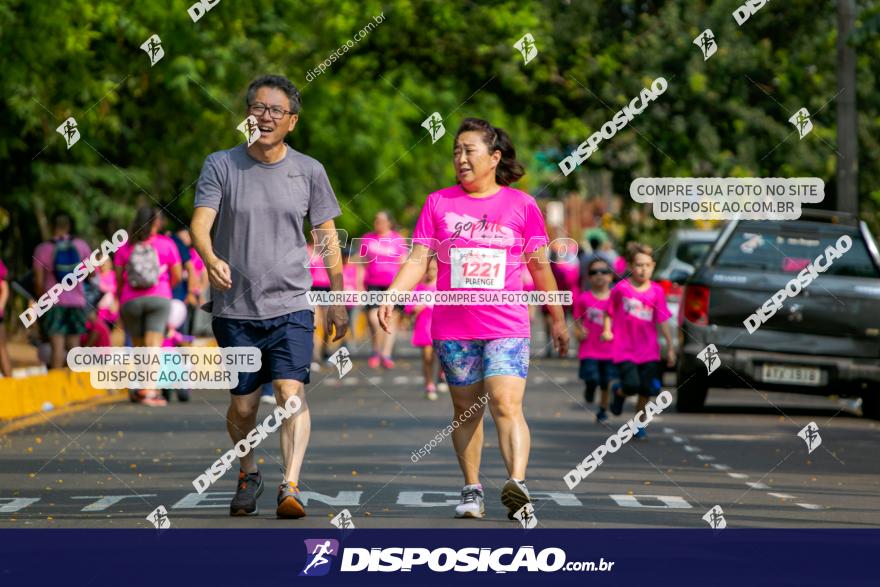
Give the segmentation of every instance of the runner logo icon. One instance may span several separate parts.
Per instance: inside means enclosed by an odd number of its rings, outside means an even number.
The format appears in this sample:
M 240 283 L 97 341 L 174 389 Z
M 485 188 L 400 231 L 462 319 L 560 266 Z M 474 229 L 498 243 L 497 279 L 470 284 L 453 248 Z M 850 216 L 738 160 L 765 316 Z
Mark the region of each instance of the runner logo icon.
M 80 138 L 80 133 L 78 129 L 76 120 L 72 117 L 68 117 L 62 124 L 58 126 L 56 130 L 64 139 L 69 150 Z
M 715 505 L 711 510 L 704 515 L 702 519 L 708 523 L 713 530 L 723 530 L 727 525 L 723 513 L 723 511 L 720 505 Z
M 789 122 L 795 126 L 799 134 L 799 138 L 802 139 L 812 130 L 813 126 L 810 117 L 809 111 L 805 108 L 800 108 L 793 116 L 789 118 Z
M 713 33 L 711 29 L 705 29 L 698 37 L 693 40 L 693 44 L 700 48 L 704 57 L 704 61 L 708 60 L 713 55 L 717 52 L 717 44 Z
M 305 544 L 307 555 L 306 563 L 302 571 L 299 576 L 323 576 L 328 574 L 331 568 L 333 560 L 338 555 L 339 545 L 338 541 L 334 539 L 305 539 Z
M 143 50 L 148 54 L 151 63 L 151 67 L 155 65 L 164 55 L 164 50 L 161 44 L 161 40 L 159 36 L 154 34 L 144 42 L 140 47 Z
M 445 135 L 445 127 L 443 123 L 442 118 L 438 112 L 434 112 L 431 116 L 424 120 L 421 126 L 425 128 L 429 133 L 432 139 L 432 144 Z
M 524 65 L 527 65 L 538 54 L 538 50 L 536 46 L 534 37 L 529 33 L 527 33 L 517 41 L 513 46 L 515 48 L 521 53 L 524 59 Z

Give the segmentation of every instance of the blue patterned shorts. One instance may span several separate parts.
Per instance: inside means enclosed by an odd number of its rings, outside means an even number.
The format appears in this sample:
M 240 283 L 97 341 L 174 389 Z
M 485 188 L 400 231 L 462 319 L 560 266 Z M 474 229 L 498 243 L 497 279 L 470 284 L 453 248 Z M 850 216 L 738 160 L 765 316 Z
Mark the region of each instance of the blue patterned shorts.
M 471 385 L 491 376 L 502 375 L 516 376 L 524 379 L 527 377 L 530 354 L 530 338 L 502 338 L 490 340 L 444 340 L 434 341 L 434 346 L 449 385 L 460 386 Z

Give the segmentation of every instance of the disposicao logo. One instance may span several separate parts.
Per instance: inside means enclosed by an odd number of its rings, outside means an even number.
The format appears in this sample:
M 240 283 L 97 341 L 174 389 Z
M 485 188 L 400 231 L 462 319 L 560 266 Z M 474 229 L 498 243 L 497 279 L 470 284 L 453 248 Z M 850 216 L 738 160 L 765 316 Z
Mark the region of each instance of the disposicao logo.
M 339 553 L 339 544 L 337 540 L 333 539 L 304 539 L 307 555 L 307 559 L 304 567 L 299 576 L 306 576 L 310 577 L 327 575 L 331 569 L 333 561 Z

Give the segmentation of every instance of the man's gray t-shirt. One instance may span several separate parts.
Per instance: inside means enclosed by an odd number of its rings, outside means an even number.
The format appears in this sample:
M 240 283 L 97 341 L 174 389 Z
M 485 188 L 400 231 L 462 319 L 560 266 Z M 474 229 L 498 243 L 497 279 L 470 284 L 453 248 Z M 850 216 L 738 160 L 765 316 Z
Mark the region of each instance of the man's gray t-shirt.
M 249 156 L 243 143 L 235 147 L 210 154 L 204 163 L 196 190 L 195 207 L 207 207 L 218 211 L 213 230 L 213 248 L 216 255 L 228 263 L 231 273 L 232 288 L 226 291 L 212 290 L 211 312 L 216 317 L 240 319 L 268 319 L 311 308 L 305 294 L 312 285 L 303 226 L 306 216 L 313 227 L 341 215 L 341 211 L 323 166 L 316 160 L 288 147 L 284 160 L 271 164 L 262 163 Z

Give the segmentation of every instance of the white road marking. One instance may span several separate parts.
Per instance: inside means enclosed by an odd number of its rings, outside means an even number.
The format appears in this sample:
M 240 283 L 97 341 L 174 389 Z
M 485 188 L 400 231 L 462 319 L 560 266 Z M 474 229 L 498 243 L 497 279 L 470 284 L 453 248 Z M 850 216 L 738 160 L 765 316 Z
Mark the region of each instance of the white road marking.
M 686 445 L 683 447 L 685 451 L 692 453 L 700 452 L 700 448 L 689 445 Z
M 335 497 L 311 491 L 300 491 L 300 497 L 304 506 L 308 506 L 310 500 L 320 502 L 330 506 L 356 506 L 360 505 L 360 499 L 363 491 L 339 491 Z
M 675 430 L 671 428 L 665 427 L 664 426 L 663 431 L 664 433 L 671 434 L 675 433 Z
M 155 497 L 157 494 L 124 494 L 122 495 L 98 496 L 72 496 L 71 499 L 79 500 L 80 499 L 91 499 L 98 500 L 87 505 L 80 510 L 82 512 L 91 512 L 104 511 L 126 498 L 138 498 Z
M 409 507 L 439 507 L 457 505 L 459 502 L 458 496 L 461 494 L 459 492 L 439 491 L 403 491 L 398 494 L 397 504 Z M 455 499 L 449 499 L 442 501 L 425 502 L 423 497 L 427 495 L 442 496 L 448 496 L 455 497 Z
M 733 478 L 738 479 L 745 479 L 749 477 L 749 475 L 740 473 L 736 473 L 728 472 L 727 475 Z
M 798 502 L 796 505 L 806 509 L 813 510 L 818 510 L 825 509 L 823 506 L 819 505 L 806 503 L 802 503 Z
M 407 376 L 399 375 L 392 378 L 392 384 L 400 385 L 405 384 L 413 383 L 413 378 Z
M 746 482 L 746 485 L 753 489 L 770 489 L 770 487 L 765 484 L 761 482 Z
M 709 455 L 700 454 L 696 455 L 696 458 L 702 461 L 710 461 L 715 460 L 715 457 L 710 455 Z
M 609 496 L 621 507 L 656 509 L 691 509 L 692 507 L 687 501 L 678 496 L 644 495 L 610 494 Z M 643 503 L 640 499 L 656 500 L 662 503 L 662 505 L 651 505 Z
M 676 443 L 683 443 L 687 441 L 683 438 L 679 436 L 672 436 L 672 440 Z
M 191 509 L 214 508 L 229 508 L 231 499 L 235 492 L 229 491 L 227 492 L 205 492 L 201 494 L 194 492 L 188 494 L 172 506 L 171 509 Z
M 724 471 L 728 471 L 732 468 L 731 467 L 724 464 L 722 464 L 712 463 L 711 466 L 716 469 L 719 470 Z
M 772 440 L 784 437 L 784 435 L 779 434 L 757 435 L 733 434 L 707 434 L 703 435 L 698 435 L 693 437 L 698 439 L 719 440 L 744 441 Z
M 795 497 L 791 495 L 784 493 L 777 493 L 769 492 L 768 495 L 782 499 L 795 499 Z
M 13 513 L 25 508 L 41 500 L 38 498 L 0 498 L 0 502 L 7 501 L 4 505 L 0 505 L 0 513 Z

